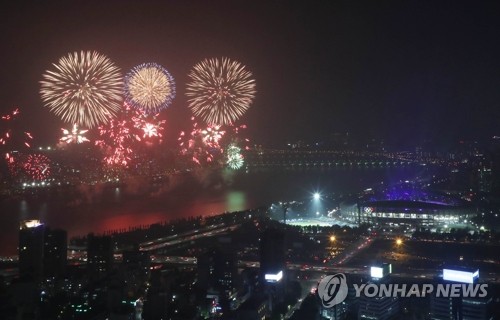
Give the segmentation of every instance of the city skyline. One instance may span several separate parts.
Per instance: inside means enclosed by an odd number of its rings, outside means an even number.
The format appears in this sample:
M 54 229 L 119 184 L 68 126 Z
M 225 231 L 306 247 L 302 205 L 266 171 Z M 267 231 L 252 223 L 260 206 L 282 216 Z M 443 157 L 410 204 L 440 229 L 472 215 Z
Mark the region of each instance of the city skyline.
M 500 49 L 499 3 L 455 1 L 256 1 L 56 0 L 52 1 L 13 1 L 1 5 L 0 39 L 4 45 L 2 56 L 0 122 L 0 308 L 1 319 L 177 319 L 261 320 L 442 319 L 500 319 L 500 136 L 499 124 Z

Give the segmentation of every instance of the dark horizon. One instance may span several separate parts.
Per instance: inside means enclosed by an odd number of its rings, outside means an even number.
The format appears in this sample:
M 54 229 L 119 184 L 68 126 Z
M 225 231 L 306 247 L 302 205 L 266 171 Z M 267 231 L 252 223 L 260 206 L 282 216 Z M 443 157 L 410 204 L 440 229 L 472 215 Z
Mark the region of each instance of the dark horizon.
M 193 1 L 189 2 L 81 1 L 53 2 L 17 2 L 3 5 L 0 36 L 5 46 L 1 77 L 3 102 L 0 111 L 2 115 L 18 105 L 23 113 L 19 126 L 32 130 L 39 144 L 56 143 L 62 127 L 68 127 L 44 107 L 39 95 L 41 75 L 67 53 L 84 50 L 95 50 L 109 57 L 125 72 L 142 62 L 156 62 L 167 68 L 176 80 L 178 93 L 173 103 L 161 116 L 166 119 L 166 139 L 174 143 L 180 130 L 187 130 L 191 115 L 186 103 L 185 88 L 188 73 L 192 66 L 205 58 L 226 57 L 240 61 L 252 72 L 257 84 L 257 94 L 252 106 L 239 122 L 248 124 L 248 134 L 253 143 L 276 146 L 299 139 L 320 140 L 332 133 L 347 132 L 354 136 L 384 139 L 388 144 L 406 148 L 430 141 L 438 145 L 449 145 L 459 140 L 487 139 L 500 134 L 497 128 L 500 111 L 495 105 L 500 98 L 500 65 L 497 61 L 500 51 L 498 36 L 500 24 L 496 16 L 497 4 L 482 3 L 471 6 L 464 2 L 408 2 L 390 1 L 382 3 L 366 2 L 354 4 L 340 1 L 309 4 L 296 2 L 275 2 Z

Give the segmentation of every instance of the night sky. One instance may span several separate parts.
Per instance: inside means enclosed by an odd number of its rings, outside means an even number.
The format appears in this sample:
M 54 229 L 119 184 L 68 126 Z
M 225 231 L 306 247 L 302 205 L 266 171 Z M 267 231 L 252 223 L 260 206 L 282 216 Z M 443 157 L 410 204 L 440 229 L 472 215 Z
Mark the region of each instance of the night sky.
M 167 68 L 176 79 L 178 95 L 171 107 L 161 114 L 167 121 L 167 140 L 175 141 L 179 130 L 188 128 L 190 115 L 184 94 L 187 74 L 193 65 L 206 58 L 225 56 L 243 63 L 253 72 L 257 85 L 257 96 L 252 106 L 240 122 L 249 125 L 248 135 L 255 143 L 276 146 L 294 139 L 320 140 L 334 132 L 348 132 L 354 136 L 383 138 L 391 144 L 405 148 L 428 140 L 438 143 L 448 143 L 461 139 L 487 138 L 500 133 L 500 62 L 500 22 L 498 5 L 475 1 L 264 1 L 118 1 L 10 1 L 1 5 L 0 38 L 2 42 L 0 80 L 1 114 L 19 105 L 24 115 L 19 125 L 31 129 L 39 143 L 55 143 L 64 124 L 44 107 L 39 96 L 39 82 L 44 72 L 62 56 L 74 51 L 95 50 L 109 57 L 125 72 L 142 62 L 156 62 Z

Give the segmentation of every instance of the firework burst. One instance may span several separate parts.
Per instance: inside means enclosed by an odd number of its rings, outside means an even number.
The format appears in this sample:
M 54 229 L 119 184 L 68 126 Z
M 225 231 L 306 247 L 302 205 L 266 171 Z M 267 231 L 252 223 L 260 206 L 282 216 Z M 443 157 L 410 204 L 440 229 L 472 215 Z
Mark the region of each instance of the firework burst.
M 191 133 L 187 134 L 183 131 L 180 134 L 178 140 L 182 155 L 187 155 L 191 157 L 192 161 L 200 165 L 212 162 L 219 155 L 223 153 L 223 149 L 220 145 L 220 142 L 225 133 L 220 126 L 209 126 L 205 128 L 199 127 L 193 116 L 191 119 L 193 121 Z
M 2 137 L 0 137 L 0 144 L 5 146 L 12 137 L 12 130 L 10 129 L 6 129 Z M 17 108 L 10 113 L 1 117 L 2 120 L 7 121 L 11 121 L 15 120 L 20 113 L 19 109 Z M 30 132 L 24 132 L 24 145 L 27 147 L 31 147 L 31 143 L 30 141 L 34 138 L 33 137 Z
M 246 138 L 242 138 L 242 131 L 246 129 L 246 125 L 234 126 L 235 125 L 225 126 L 216 125 L 200 126 L 192 116 L 192 130 L 188 133 L 182 131 L 178 138 L 181 155 L 190 156 L 192 161 L 199 165 L 203 165 L 209 163 L 215 163 L 222 164 L 225 162 L 224 155 L 224 146 L 243 144 L 245 145 L 244 149 L 249 150 L 248 144 L 249 140 Z
M 202 129 L 200 132 L 202 136 L 202 140 L 207 146 L 218 147 L 220 141 L 225 134 L 225 130 L 221 130 L 221 126 L 217 125 L 213 125 L 213 126 L 209 125 L 206 129 Z
M 161 66 L 155 63 L 146 63 L 138 66 L 133 69 L 126 75 L 125 82 L 125 93 L 127 103 L 149 114 L 154 114 L 169 106 L 175 97 L 176 93 L 175 83 L 173 78 L 167 70 Z
M 245 66 L 238 62 L 225 58 L 220 59 L 207 59 L 196 65 L 189 74 L 191 81 L 187 85 L 187 89 L 186 94 L 188 98 L 189 107 L 195 116 L 199 117 L 209 124 L 218 125 L 228 125 L 233 123 L 243 115 L 250 106 L 255 96 L 255 82 L 250 71 L 246 70 Z
M 20 113 L 18 108 L 17 108 L 10 113 L 1 117 L 2 120 L 4 120 L 8 121 L 13 119 Z
M 145 123 L 143 127 L 142 126 L 143 134 L 143 138 L 159 137 L 163 136 L 161 135 L 163 134 L 159 133 L 159 126 L 151 123 Z
M 89 142 L 89 140 L 84 136 L 87 131 L 89 130 L 82 130 L 78 129 L 78 125 L 74 124 L 71 130 L 65 129 L 61 129 L 63 133 L 63 137 L 60 138 L 60 141 L 66 143 L 75 143 L 79 144 L 85 142 Z
M 12 143 L 13 136 L 15 136 L 14 132 L 11 128 L 11 123 L 16 120 L 20 113 L 19 108 L 16 108 L 8 114 L 1 116 L 2 123 L 4 123 L 6 128 L 3 133 L 0 137 L 0 146 L 3 146 L 4 150 L 4 157 L 7 162 L 9 166 L 13 165 L 15 160 L 11 150 L 15 149 L 18 147 Z M 30 132 L 25 131 L 22 136 L 23 146 L 29 148 L 30 148 L 32 143 L 33 137 Z
M 47 179 L 50 175 L 50 166 L 51 162 L 50 162 L 49 158 L 44 155 L 40 154 L 30 154 L 27 159 L 24 163 L 23 168 L 26 174 L 33 180 L 39 181 Z
M 131 160 L 136 148 L 142 143 L 152 144 L 155 140 L 161 141 L 162 133 L 164 129 L 165 120 L 157 120 L 157 115 L 151 116 L 146 115 L 144 111 L 136 109 L 132 109 L 129 105 L 125 104 L 122 112 L 118 119 L 113 119 L 107 124 L 99 127 L 100 138 L 94 143 L 98 146 L 105 150 L 106 154 L 104 160 L 108 165 L 117 165 L 127 167 Z
M 240 169 L 243 165 L 244 163 L 244 159 L 242 154 L 241 153 L 241 148 L 240 148 L 235 144 L 230 144 L 227 149 L 226 152 L 226 162 L 227 166 L 231 169 L 236 170 Z
M 7 129 L 0 138 L 0 144 L 5 146 L 10 139 L 11 137 L 11 130 L 9 129 Z M 19 113 L 19 109 L 15 109 L 10 113 L 1 117 L 1 119 L 5 121 L 9 121 L 15 118 Z
M 121 108 L 123 81 L 119 69 L 107 57 L 96 52 L 83 51 L 79 53 L 71 53 L 61 58 L 57 64 L 53 64 L 55 69 L 46 71 L 41 82 L 41 97 L 46 107 L 67 123 L 76 124 L 90 128 L 108 122 Z
M 95 144 L 105 151 L 104 162 L 110 165 L 116 165 L 127 166 L 133 152 L 130 146 L 129 147 L 131 140 L 137 138 L 131 132 L 130 123 L 126 120 L 119 120 L 113 119 L 107 124 L 99 127 L 100 139 L 96 140 Z
M 162 133 L 164 129 L 165 120 L 159 120 L 156 118 L 160 115 L 158 114 L 149 117 L 143 110 L 135 110 L 133 111 L 128 108 L 128 112 L 134 114 L 131 118 L 132 122 L 132 125 L 136 132 L 135 133 L 136 140 L 140 141 L 145 139 L 152 138 L 162 138 L 163 134 Z

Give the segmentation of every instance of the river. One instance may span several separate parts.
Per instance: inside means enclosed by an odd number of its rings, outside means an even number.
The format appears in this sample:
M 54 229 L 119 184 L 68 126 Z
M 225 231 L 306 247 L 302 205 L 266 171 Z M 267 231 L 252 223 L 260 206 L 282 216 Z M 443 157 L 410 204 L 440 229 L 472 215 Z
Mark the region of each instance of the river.
M 298 169 L 252 169 L 252 171 L 198 171 L 173 175 L 165 182 L 152 186 L 150 182 L 134 179 L 121 186 L 81 186 L 71 192 L 67 189 L 47 195 L 3 199 L 0 203 L 0 256 L 12 255 L 17 253 L 19 221 L 26 219 L 40 219 L 52 228 L 61 228 L 67 230 L 69 237 L 112 230 L 127 229 L 134 226 L 147 225 L 157 222 L 196 215 L 208 215 L 231 211 L 243 210 L 269 204 L 276 201 L 300 200 L 309 197 L 316 191 L 324 193 L 345 193 L 356 192 L 381 183 L 388 184 L 404 180 L 409 180 L 422 173 L 422 167 L 411 166 L 407 167 L 377 168 L 349 168 L 337 169 L 320 168 Z

